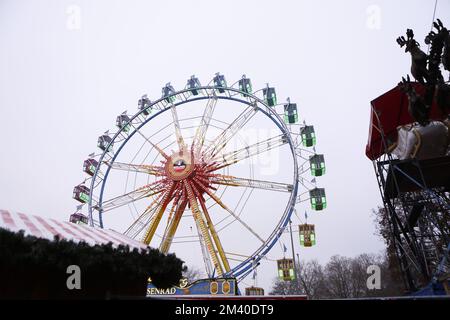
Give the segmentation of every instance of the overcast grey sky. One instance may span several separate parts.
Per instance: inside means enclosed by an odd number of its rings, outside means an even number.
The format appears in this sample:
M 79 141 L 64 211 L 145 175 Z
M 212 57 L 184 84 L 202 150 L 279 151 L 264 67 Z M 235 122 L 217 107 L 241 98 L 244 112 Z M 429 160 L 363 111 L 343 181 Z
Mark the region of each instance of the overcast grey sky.
M 83 160 L 96 149 L 97 136 L 114 126 L 115 117 L 126 109 L 135 111 L 138 97 L 147 92 L 150 98 L 159 98 L 162 85 L 170 81 L 177 88 L 184 88 L 186 79 L 195 73 L 206 84 L 216 72 L 222 72 L 231 83 L 245 74 L 251 78 L 255 88 L 261 88 L 268 82 L 276 87 L 279 99 L 290 97 L 298 104 L 300 118 L 315 125 L 318 139 L 318 151 L 325 154 L 327 172 L 319 184 L 327 189 L 328 207 L 325 211 L 310 213 L 309 221 L 316 225 L 318 243 L 314 248 L 295 248 L 303 259 L 316 258 L 325 263 L 333 254 L 352 256 L 365 252 L 378 252 L 385 246 L 375 233 L 371 210 L 382 203 L 371 163 L 364 154 L 369 122 L 369 102 L 394 86 L 409 72 L 410 59 L 395 42 L 395 38 L 411 27 L 423 46 L 423 39 L 430 29 L 434 0 L 368 1 L 103 1 L 34 1 L 0 0 L 0 105 L 3 133 L 0 137 L 0 208 L 52 217 L 65 220 L 74 210 L 76 203 L 71 197 L 73 187 L 84 178 L 81 168 Z M 261 267 L 259 284 L 269 289 L 276 274 L 275 262 L 266 262 Z M 450 0 L 439 0 L 436 16 L 450 26 Z M 276 258 L 282 254 L 276 246 L 270 256 Z

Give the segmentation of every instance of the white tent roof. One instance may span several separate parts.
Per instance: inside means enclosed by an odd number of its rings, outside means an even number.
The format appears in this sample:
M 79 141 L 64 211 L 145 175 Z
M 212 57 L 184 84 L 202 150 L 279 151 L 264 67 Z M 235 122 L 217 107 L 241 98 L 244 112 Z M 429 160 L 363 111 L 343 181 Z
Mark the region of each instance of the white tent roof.
M 55 235 L 63 239 L 71 240 L 75 242 L 79 242 L 83 241 L 91 245 L 100 244 L 106 244 L 111 242 L 114 247 L 121 245 L 127 245 L 131 248 L 146 249 L 146 245 L 111 229 L 105 229 L 95 228 L 88 226 L 75 224 L 67 221 L 59 221 L 54 219 L 4 210 L 0 210 L 0 227 L 15 232 L 22 230 L 28 235 L 53 240 Z

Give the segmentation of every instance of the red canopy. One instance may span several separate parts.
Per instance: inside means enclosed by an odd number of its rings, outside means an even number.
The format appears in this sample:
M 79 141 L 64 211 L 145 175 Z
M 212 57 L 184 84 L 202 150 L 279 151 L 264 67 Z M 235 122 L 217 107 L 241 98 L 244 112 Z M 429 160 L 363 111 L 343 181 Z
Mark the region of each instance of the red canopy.
M 408 111 L 408 97 L 397 86 L 379 97 L 370 102 L 372 107 L 369 131 L 368 142 L 366 148 L 366 156 L 373 161 L 385 153 L 385 147 L 382 139 L 383 135 L 387 144 L 389 141 L 393 142 L 397 141 L 397 127 L 414 122 Z M 433 120 L 444 120 L 441 112 L 434 101 L 433 102 L 430 117 Z M 418 83 L 412 83 L 413 86 L 418 94 L 423 95 L 425 91 L 425 87 Z

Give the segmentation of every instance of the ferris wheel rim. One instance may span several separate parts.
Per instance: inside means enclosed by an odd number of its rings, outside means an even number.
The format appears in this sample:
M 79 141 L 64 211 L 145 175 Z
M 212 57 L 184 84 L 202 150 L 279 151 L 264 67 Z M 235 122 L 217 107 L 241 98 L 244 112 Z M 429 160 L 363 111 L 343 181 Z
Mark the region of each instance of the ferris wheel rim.
M 295 207 L 299 184 L 298 169 L 296 151 L 296 147 L 292 139 L 291 132 L 277 112 L 258 97 L 251 93 L 247 93 L 231 87 L 219 87 L 227 93 L 231 92 L 235 94 L 224 95 L 215 93 L 218 88 L 213 86 L 202 86 L 195 89 L 207 92 L 212 89 L 213 95 L 208 94 L 200 96 L 191 96 L 184 100 L 170 103 L 152 115 L 147 117 L 141 124 L 122 141 L 120 146 L 114 153 L 110 160 L 113 164 L 123 148 L 134 135 L 140 129 L 172 107 L 175 107 L 192 102 L 216 98 L 220 100 L 227 100 L 247 105 L 256 108 L 272 121 L 285 136 L 289 145 L 291 154 L 293 161 L 294 173 L 292 189 L 289 199 L 281 217 L 271 234 L 267 237 L 263 244 L 256 249 L 248 258 L 226 272 L 223 276 L 232 276 L 237 278 L 252 268 L 255 263 L 259 262 L 278 241 L 291 218 L 292 213 Z M 97 176 L 98 170 L 96 170 L 91 182 L 90 195 L 88 205 L 89 222 L 93 227 L 93 216 L 95 208 L 92 205 L 92 197 Z M 190 89 L 179 90 L 152 102 L 146 109 L 150 109 L 170 97 L 176 97 L 192 90 Z M 107 166 L 101 185 L 98 204 L 102 204 L 104 189 L 111 167 Z M 113 144 L 117 138 L 122 133 L 120 129 L 112 138 L 108 145 L 99 158 L 99 167 L 101 166 L 104 158 L 108 151 L 109 146 Z M 135 119 L 144 114 L 145 110 L 143 109 L 131 116 L 128 123 L 130 123 Z M 103 216 L 101 210 L 97 210 L 101 229 L 103 226 Z M 248 100 L 237 98 L 239 94 L 244 95 Z

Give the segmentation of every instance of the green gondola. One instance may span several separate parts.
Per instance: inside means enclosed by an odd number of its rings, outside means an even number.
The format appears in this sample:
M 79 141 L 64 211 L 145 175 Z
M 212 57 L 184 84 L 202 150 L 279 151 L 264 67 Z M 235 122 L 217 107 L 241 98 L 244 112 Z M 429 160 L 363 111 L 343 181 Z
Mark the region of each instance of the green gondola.
M 290 103 L 290 102 L 284 105 L 284 120 L 286 124 L 293 124 L 298 122 L 298 118 L 297 105 L 296 103 Z
M 306 126 L 302 128 L 301 127 L 300 131 L 302 142 L 302 144 L 306 147 L 310 147 L 316 145 L 316 138 L 314 128 L 313 126 Z
M 303 225 L 299 225 L 299 231 L 300 245 L 306 247 L 310 247 L 316 244 L 315 230 L 315 226 L 311 224 L 301 224 Z
M 250 79 L 245 77 L 245 74 L 239 81 L 239 89 L 243 94 L 241 95 L 245 96 L 252 93 L 252 88 L 251 81 Z
M 277 260 L 278 272 L 278 276 L 280 280 L 287 281 L 291 281 L 295 279 L 294 264 L 293 259 L 286 258 L 282 258 L 284 259 Z
M 263 92 L 264 100 L 268 106 L 272 107 L 276 105 L 277 103 L 277 99 L 276 95 L 275 88 L 266 86 L 268 87 L 263 89 Z
M 187 87 L 194 96 L 198 95 L 200 92 L 198 88 L 202 86 L 201 85 L 199 79 L 197 78 L 193 75 L 190 79 L 188 79 L 187 83 Z
M 309 191 L 311 208 L 314 210 L 319 211 L 325 209 L 327 205 L 326 199 L 325 190 L 324 188 L 316 188 Z
M 311 174 L 314 176 L 321 176 L 325 174 L 325 167 L 324 156 L 321 154 L 316 154 L 312 156 L 309 158 Z
M 175 91 L 174 87 L 169 83 L 167 83 L 162 89 L 162 97 L 166 99 L 164 100 L 169 103 L 173 103 L 175 100 L 175 94 L 174 96 Z

